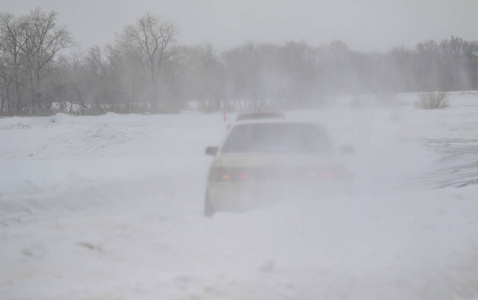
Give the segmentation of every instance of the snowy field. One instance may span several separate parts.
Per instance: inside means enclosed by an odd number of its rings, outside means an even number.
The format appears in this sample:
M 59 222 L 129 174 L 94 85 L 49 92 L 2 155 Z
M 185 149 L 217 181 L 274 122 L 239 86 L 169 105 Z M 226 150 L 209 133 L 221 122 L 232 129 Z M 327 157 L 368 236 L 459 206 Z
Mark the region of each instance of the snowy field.
M 444 110 L 417 110 L 412 105 L 416 95 L 401 95 L 398 103 L 379 105 L 368 99 L 339 100 L 320 110 L 286 112 L 288 118 L 317 121 L 326 127 L 338 145 L 353 144 L 356 151 L 346 159 L 356 175 L 353 194 L 324 198 L 319 195 L 314 199 L 283 199 L 275 206 L 246 213 L 220 213 L 210 219 L 202 216 L 206 178 L 211 157 L 204 155 L 204 147 L 218 144 L 226 128 L 222 115 L 184 112 L 179 115 L 158 115 L 150 116 L 109 114 L 97 117 L 65 116 L 0 119 L 0 300 L 134 299 L 229 300 L 404 299 L 478 299 L 478 93 L 455 93 L 450 98 L 451 106 Z

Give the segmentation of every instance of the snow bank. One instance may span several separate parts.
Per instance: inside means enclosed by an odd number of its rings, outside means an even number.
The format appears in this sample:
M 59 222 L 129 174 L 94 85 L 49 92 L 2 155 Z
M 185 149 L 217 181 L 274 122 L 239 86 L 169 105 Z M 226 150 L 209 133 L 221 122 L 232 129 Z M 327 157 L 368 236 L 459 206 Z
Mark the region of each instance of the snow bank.
M 0 299 L 337 299 L 478 299 L 478 189 L 476 184 L 438 188 L 443 181 L 452 182 L 460 165 L 475 165 L 476 157 L 472 155 L 477 136 L 478 99 L 476 95 L 457 93 L 449 109 L 437 111 L 415 110 L 405 97 L 402 105 L 385 107 L 370 106 L 354 107 L 344 105 L 321 110 L 287 112 L 287 118 L 319 121 L 327 128 L 338 145 L 352 144 L 356 152 L 347 159 L 356 174 L 355 191 L 352 195 L 310 199 L 283 199 L 275 206 L 242 214 L 222 213 L 211 219 L 202 216 L 203 195 L 210 158 L 204 155 L 204 147 L 218 143 L 226 128 L 221 114 L 204 114 L 189 112 L 174 116 L 107 115 L 98 117 L 77 117 L 58 115 L 53 117 L 0 119 Z M 478 171 L 476 166 L 459 175 L 472 180 Z M 455 147 L 457 138 L 461 141 L 460 147 Z

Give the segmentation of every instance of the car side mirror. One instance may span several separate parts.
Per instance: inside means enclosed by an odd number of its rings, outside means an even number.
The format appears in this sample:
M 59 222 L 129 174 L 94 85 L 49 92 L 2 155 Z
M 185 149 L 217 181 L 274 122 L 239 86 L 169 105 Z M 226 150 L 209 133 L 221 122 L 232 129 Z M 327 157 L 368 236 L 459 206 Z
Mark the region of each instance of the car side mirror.
M 218 151 L 218 147 L 214 146 L 208 146 L 205 150 L 205 154 L 207 155 L 214 156 L 216 155 Z
M 355 150 L 353 146 L 351 145 L 345 145 L 341 147 L 340 152 L 342 154 L 350 154 L 354 153 Z

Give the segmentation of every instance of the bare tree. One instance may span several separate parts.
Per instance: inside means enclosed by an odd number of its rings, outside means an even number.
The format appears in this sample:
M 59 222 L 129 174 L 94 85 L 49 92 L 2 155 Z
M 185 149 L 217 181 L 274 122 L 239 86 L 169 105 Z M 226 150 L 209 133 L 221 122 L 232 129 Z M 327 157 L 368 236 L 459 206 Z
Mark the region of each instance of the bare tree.
M 170 22 L 164 21 L 158 16 L 154 16 L 150 14 L 147 14 L 138 20 L 136 24 L 126 27 L 122 35 L 119 36 L 120 44 L 131 50 L 138 55 L 150 84 L 150 103 L 158 108 L 160 107 L 159 86 L 159 79 L 164 62 L 171 57 L 174 52 L 171 46 L 175 41 L 176 29 L 174 24 Z
M 190 47 L 182 47 L 179 52 L 176 58 L 176 63 L 179 70 L 179 74 L 178 78 L 182 86 L 182 96 L 188 100 L 199 101 L 199 109 L 205 111 L 212 111 L 221 109 L 224 104 L 225 98 L 225 77 L 224 66 L 212 45 L 208 44 L 202 46 Z
M 8 74 L 8 70 L 5 66 L 4 62 L 1 56 L 0 57 L 0 77 L 2 81 L 0 83 L 0 90 L 1 94 L 0 98 L 0 115 L 3 114 L 4 110 L 5 107 L 8 103 L 10 99 L 9 94 L 9 86 L 11 81 L 10 80 Z M 9 115 L 10 113 L 10 107 L 9 110 Z
M 33 113 L 37 112 L 43 108 L 50 109 L 44 106 L 46 99 L 42 99 L 42 82 L 43 76 L 47 76 L 47 72 L 48 68 L 60 51 L 72 46 L 73 42 L 68 31 L 64 28 L 57 25 L 56 21 L 57 13 L 53 11 L 47 13 L 38 8 L 21 19 L 23 24 L 25 24 L 25 30 L 23 30 L 25 43 L 20 47 L 26 59 L 30 88 L 32 96 L 31 108 Z
M 3 70 L 2 74 L 6 88 L 5 92 L 8 108 L 8 113 L 13 114 L 15 110 L 19 114 L 24 106 L 22 99 L 22 88 L 24 85 L 23 79 L 20 74 L 23 63 L 24 65 L 23 58 L 22 47 L 25 47 L 25 30 L 26 24 L 18 20 L 12 15 L 8 13 L 2 13 L 0 16 L 0 53 L 3 63 Z M 10 85 L 13 81 L 14 85 L 14 90 L 15 100 L 11 98 Z

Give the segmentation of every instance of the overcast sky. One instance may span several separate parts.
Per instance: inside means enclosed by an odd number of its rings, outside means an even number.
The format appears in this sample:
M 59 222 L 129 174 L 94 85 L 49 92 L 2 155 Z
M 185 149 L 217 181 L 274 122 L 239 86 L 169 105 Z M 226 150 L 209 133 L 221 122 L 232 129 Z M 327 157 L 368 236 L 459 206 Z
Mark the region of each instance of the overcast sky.
M 178 29 L 178 42 L 182 44 L 195 45 L 205 43 L 210 43 L 220 49 L 231 48 L 247 42 L 269 42 L 281 44 L 288 41 L 304 41 L 312 45 L 327 44 L 334 40 L 345 41 L 353 50 L 370 51 L 384 51 L 400 45 L 413 47 L 418 43 L 430 39 L 440 41 L 454 35 L 470 40 L 478 41 L 478 0 L 284 0 L 136 0 L 132 1 L 118 0 L 0 0 L 0 11 L 13 13 L 18 16 L 29 12 L 37 6 L 47 11 L 55 10 L 58 14 L 58 20 L 61 25 L 65 25 L 82 49 L 86 49 L 93 45 L 101 46 L 114 42 L 115 37 L 125 26 L 133 23 L 148 12 L 160 16 L 165 20 L 173 21 Z

